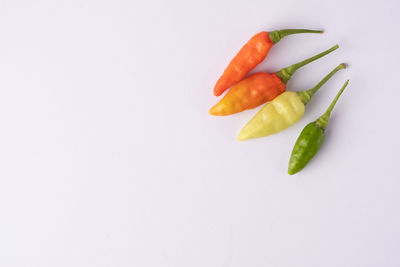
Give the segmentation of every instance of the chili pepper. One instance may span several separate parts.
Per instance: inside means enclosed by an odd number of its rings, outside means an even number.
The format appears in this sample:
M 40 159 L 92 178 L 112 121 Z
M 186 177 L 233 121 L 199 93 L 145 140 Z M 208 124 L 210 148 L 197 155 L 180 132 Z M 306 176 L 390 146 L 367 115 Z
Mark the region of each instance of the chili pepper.
M 214 96 L 220 96 L 224 91 L 244 78 L 248 72 L 249 72 L 261 62 L 267 55 L 272 46 L 278 42 L 284 37 L 288 35 L 300 33 L 321 33 L 324 31 L 303 29 L 286 29 L 277 31 L 267 32 L 263 31 L 255 35 L 244 45 L 227 66 L 224 72 L 217 82 L 214 88 Z
M 329 119 L 331 112 L 340 96 L 344 90 L 347 85 L 349 81 L 347 80 L 330 105 L 324 114 L 317 119 L 317 120 L 306 125 L 299 136 L 296 142 L 291 155 L 288 168 L 288 173 L 292 175 L 302 170 L 315 155 L 323 144 L 325 136 L 325 130 L 328 124 Z
M 222 116 L 236 113 L 253 108 L 272 100 L 285 91 L 287 83 L 295 72 L 295 71 L 311 62 L 316 60 L 337 49 L 337 44 L 331 48 L 319 54 L 280 70 L 275 73 L 264 73 L 262 72 L 251 75 L 233 86 L 228 92 L 216 105 L 211 108 L 209 112 L 211 115 Z
M 292 125 L 301 119 L 305 111 L 305 105 L 310 101 L 312 97 L 319 89 L 326 82 L 338 71 L 346 67 L 347 66 L 343 63 L 339 65 L 327 75 L 314 87 L 308 90 L 299 92 L 287 91 L 283 93 L 267 104 L 243 127 L 238 136 L 238 140 L 240 141 L 248 139 L 270 135 L 276 133 L 285 129 Z

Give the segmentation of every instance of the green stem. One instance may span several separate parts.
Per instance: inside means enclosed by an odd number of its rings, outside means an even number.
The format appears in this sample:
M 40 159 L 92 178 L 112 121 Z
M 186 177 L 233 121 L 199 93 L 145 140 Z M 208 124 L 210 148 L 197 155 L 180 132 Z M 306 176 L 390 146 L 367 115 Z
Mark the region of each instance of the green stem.
M 300 68 L 324 56 L 339 48 L 339 47 L 340 46 L 336 45 L 331 48 L 321 53 L 302 61 L 285 68 L 284 68 L 277 72 L 276 73 L 281 80 L 286 84 L 290 79 L 293 74 Z
M 300 29 L 284 29 L 282 30 L 272 31 L 268 33 L 271 40 L 274 44 L 275 44 L 281 40 L 283 38 L 289 35 L 301 33 L 323 33 L 323 31 L 322 30 L 318 30 Z
M 324 114 L 315 121 L 316 125 L 323 129 L 324 129 L 327 127 L 330 116 L 331 113 L 334 107 L 340 96 L 341 95 L 348 84 L 349 80 L 347 80 L 342 87 Z
M 310 101 L 312 97 L 333 75 L 340 70 L 346 68 L 346 64 L 344 63 L 342 63 L 339 65 L 334 69 L 320 81 L 317 85 L 310 89 L 305 91 L 301 91 L 297 93 L 301 98 L 304 104 L 306 104 Z

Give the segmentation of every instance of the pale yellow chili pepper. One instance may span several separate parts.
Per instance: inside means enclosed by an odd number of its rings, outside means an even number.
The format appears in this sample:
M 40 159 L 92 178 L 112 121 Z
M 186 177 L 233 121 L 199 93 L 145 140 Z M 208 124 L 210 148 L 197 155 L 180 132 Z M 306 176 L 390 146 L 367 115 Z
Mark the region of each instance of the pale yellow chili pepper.
M 305 111 L 305 105 L 298 94 L 294 92 L 288 91 L 283 93 L 267 104 L 251 119 L 239 133 L 238 140 L 242 141 L 248 139 L 259 137 L 267 136 L 283 130 L 300 120 Z
M 243 127 L 238 136 L 238 140 L 241 141 L 253 138 L 267 136 L 276 133 L 285 129 L 292 125 L 301 119 L 305 111 L 305 106 L 310 100 L 314 93 L 328 80 L 339 70 L 347 66 L 343 63 L 342 63 L 321 80 L 316 86 L 309 90 L 298 92 L 286 91 L 267 104 Z

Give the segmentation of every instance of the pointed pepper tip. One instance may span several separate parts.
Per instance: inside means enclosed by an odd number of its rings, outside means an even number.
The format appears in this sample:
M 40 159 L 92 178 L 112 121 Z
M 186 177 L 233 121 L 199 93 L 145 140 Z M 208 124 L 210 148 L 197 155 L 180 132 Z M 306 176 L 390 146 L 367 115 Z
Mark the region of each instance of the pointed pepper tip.
M 221 95 L 223 92 L 218 84 L 218 82 L 215 86 L 213 92 L 215 97 L 216 95 L 217 97 Z
M 237 141 L 243 141 L 248 139 L 248 138 L 244 136 L 240 133 L 239 134 L 237 137 Z
M 217 104 L 212 107 L 209 111 L 209 114 L 215 116 L 221 116 L 228 115 L 224 113 L 223 106 L 220 105 L 220 102 L 217 103 Z

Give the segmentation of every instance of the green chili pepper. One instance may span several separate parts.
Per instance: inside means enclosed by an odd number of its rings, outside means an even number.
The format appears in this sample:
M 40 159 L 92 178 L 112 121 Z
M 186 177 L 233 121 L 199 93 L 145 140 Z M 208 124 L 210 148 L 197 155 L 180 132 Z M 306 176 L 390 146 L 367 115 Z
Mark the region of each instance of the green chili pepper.
M 315 155 L 318 151 L 323 143 L 325 136 L 325 130 L 328 124 L 329 119 L 331 112 L 339 98 L 342 93 L 347 85 L 349 81 L 347 80 L 330 105 L 324 114 L 315 121 L 308 124 L 302 131 L 296 142 L 291 155 L 288 168 L 288 173 L 292 175 L 302 170 Z

